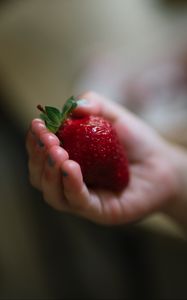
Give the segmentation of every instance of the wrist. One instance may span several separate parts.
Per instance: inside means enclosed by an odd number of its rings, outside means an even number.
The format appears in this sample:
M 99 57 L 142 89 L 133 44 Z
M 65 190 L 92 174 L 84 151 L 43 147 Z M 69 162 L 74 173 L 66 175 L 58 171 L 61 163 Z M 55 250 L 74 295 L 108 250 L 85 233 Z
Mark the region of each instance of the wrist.
M 183 149 L 182 147 L 176 146 L 172 148 L 172 152 L 173 152 L 171 159 L 172 159 L 173 169 L 176 175 L 177 184 L 178 190 L 177 188 L 176 201 L 180 201 L 180 200 L 184 201 L 185 200 L 187 201 L 187 158 L 187 150 Z
M 176 186 L 175 191 L 173 195 L 172 201 L 170 201 L 165 211 L 165 213 L 174 219 L 178 222 L 186 226 L 187 226 L 187 151 L 179 146 L 175 146 L 171 145 L 173 146 L 168 146 L 170 147 L 169 156 L 168 156 L 171 162 L 172 167 L 172 171 L 175 177 Z

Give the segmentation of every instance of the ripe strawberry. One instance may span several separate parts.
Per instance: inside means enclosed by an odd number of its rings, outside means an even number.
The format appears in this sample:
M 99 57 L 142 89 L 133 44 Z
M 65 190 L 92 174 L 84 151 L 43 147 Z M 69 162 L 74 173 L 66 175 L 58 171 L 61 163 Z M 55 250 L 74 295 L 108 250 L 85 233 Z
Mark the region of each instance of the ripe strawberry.
M 129 179 L 129 173 L 128 162 L 123 148 L 118 139 L 116 132 L 109 121 L 99 116 L 88 115 L 81 117 L 72 116 L 72 112 L 77 105 L 74 97 L 72 97 L 68 99 L 61 112 L 55 108 L 47 106 L 43 109 L 40 105 L 38 107 L 42 113 L 40 117 L 45 121 L 47 128 L 57 135 L 61 143 L 61 146 L 69 153 L 69 158 L 75 161 L 80 165 L 84 180 L 87 186 L 94 188 L 102 188 L 114 191 L 120 191 L 127 186 Z

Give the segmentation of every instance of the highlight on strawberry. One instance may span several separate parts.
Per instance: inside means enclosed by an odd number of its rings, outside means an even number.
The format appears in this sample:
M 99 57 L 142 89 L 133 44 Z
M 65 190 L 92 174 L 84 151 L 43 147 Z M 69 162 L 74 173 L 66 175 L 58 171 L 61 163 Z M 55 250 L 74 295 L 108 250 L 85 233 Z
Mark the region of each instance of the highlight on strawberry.
M 100 116 L 86 115 L 77 117 L 72 113 L 77 106 L 76 98 L 72 95 L 66 102 L 61 111 L 54 107 L 48 106 L 43 107 L 40 105 L 36 106 L 41 112 L 40 117 L 45 123 L 47 128 L 59 138 L 61 146 L 69 153 L 69 159 L 76 161 L 80 166 L 83 176 L 84 181 L 89 188 L 94 188 L 107 189 L 116 192 L 120 192 L 128 185 L 130 176 L 128 160 L 126 155 L 124 147 L 120 142 L 116 132 L 112 125 L 112 123 Z

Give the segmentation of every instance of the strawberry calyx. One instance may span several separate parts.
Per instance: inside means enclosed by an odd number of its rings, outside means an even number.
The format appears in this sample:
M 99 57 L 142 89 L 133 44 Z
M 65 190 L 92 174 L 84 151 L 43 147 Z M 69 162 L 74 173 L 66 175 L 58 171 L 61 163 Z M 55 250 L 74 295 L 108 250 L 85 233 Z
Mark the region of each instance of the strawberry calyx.
M 51 132 L 55 133 L 57 132 L 59 128 L 70 115 L 72 112 L 77 106 L 77 102 L 74 96 L 69 97 L 62 108 L 62 111 L 54 107 L 49 106 L 45 106 L 45 108 L 44 108 L 40 105 L 37 106 L 37 108 L 41 111 L 40 118 L 44 121 L 46 126 Z

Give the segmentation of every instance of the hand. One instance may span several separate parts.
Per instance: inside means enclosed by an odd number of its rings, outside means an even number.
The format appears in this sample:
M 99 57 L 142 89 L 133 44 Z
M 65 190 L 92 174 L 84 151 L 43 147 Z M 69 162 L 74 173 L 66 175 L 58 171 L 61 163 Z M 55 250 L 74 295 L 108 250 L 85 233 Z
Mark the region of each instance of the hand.
M 136 221 L 153 212 L 164 209 L 173 199 L 177 193 L 177 179 L 170 158 L 170 145 L 160 137 L 157 133 L 128 111 L 116 104 L 92 92 L 88 92 L 79 97 L 88 101 L 79 101 L 80 103 L 74 114 L 84 115 L 86 113 L 101 115 L 110 120 L 117 131 L 129 159 L 131 179 L 128 187 L 119 194 L 117 194 L 104 190 L 92 190 L 87 188 L 83 181 L 80 166 L 75 162 L 69 159 L 68 154 L 59 144 L 58 138 L 47 130 L 43 121 L 39 119 L 33 120 L 28 134 L 26 144 L 29 157 L 29 171 L 31 184 L 38 189 L 42 191 L 44 198 L 49 205 L 59 210 L 79 215 L 95 222 L 106 224 L 119 224 Z

